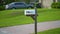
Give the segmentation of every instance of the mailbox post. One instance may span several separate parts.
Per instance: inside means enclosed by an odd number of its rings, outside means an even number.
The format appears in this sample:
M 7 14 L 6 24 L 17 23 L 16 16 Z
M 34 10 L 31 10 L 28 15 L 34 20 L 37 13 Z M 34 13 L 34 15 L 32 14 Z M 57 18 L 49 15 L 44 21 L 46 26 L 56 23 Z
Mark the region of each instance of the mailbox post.
M 37 34 L 37 11 L 36 4 L 36 0 L 35 1 L 35 34 Z
M 31 10 L 25 10 L 24 13 L 27 17 L 28 16 L 32 17 L 32 18 L 35 22 L 35 34 L 37 34 L 37 15 L 38 17 L 37 12 L 36 6 L 35 9 Z
M 35 3 L 34 10 L 25 10 L 25 12 L 24 12 L 26 16 L 31 16 L 35 22 L 35 34 L 37 34 L 37 13 L 36 2 L 38 0 L 35 0 Z

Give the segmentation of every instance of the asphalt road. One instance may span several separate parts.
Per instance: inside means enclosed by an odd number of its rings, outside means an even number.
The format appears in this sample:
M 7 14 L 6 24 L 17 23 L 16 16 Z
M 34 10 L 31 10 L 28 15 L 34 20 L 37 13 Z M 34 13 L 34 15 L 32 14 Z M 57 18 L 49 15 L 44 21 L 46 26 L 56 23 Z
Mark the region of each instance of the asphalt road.
M 28 24 L 24 25 L 14 26 L 10 27 L 0 28 L 0 34 L 29 34 L 34 33 L 34 24 Z M 60 28 L 60 19 L 59 21 L 55 21 L 43 22 L 37 24 L 37 28 L 38 32 L 50 29 L 59 28 Z

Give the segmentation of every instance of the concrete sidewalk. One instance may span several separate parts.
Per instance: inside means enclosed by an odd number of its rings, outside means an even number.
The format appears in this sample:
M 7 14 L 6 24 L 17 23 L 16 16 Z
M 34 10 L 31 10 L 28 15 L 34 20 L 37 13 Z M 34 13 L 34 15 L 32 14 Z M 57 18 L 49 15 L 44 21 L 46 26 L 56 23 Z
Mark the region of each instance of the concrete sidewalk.
M 15 26 L 10 27 L 0 28 L 0 34 L 29 34 L 34 33 L 34 24 L 29 24 L 25 25 Z M 45 22 L 39 23 L 37 24 L 37 28 L 38 32 L 50 29 L 56 28 L 60 28 L 60 19 L 59 21 L 55 21 Z

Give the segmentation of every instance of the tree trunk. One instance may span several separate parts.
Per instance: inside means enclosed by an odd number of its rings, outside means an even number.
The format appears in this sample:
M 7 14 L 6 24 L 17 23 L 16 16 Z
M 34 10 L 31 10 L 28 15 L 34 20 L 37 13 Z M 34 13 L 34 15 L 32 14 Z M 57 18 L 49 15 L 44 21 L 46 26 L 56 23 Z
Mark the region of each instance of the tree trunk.
M 43 0 L 41 0 L 41 8 L 43 8 Z

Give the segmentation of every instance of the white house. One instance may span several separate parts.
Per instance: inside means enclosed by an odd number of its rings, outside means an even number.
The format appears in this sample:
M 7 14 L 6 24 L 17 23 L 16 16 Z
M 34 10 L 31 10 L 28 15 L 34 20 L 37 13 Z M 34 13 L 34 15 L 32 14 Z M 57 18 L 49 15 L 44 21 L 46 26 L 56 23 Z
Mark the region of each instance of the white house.
M 39 3 L 41 3 L 43 8 L 51 8 L 51 4 L 54 2 L 59 2 L 60 0 L 39 0 Z

